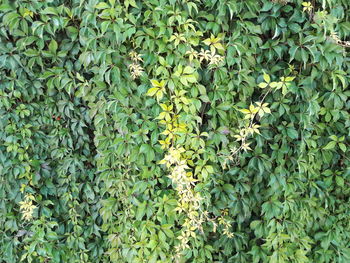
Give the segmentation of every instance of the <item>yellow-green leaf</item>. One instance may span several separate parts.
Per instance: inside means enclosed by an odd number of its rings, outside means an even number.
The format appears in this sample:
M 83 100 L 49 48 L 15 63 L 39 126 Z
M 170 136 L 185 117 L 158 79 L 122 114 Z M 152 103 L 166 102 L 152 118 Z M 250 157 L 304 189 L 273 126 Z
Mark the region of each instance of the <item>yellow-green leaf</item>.
M 151 88 L 147 91 L 146 95 L 150 96 L 154 96 L 159 89 L 160 88 L 152 87 L 154 88 Z
M 266 81 L 264 82 L 270 83 L 271 80 L 269 75 L 265 73 L 264 72 L 263 79 Z

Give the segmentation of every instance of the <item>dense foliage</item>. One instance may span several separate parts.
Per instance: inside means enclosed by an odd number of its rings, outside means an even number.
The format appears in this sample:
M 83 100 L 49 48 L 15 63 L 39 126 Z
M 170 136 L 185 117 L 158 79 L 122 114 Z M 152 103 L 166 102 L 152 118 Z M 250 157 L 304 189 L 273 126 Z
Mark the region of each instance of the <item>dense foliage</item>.
M 350 115 L 350 58 L 350 2 L 346 0 L 148 0 L 71 0 L 0 0 L 0 262 L 66 263 L 83 262 L 156 263 L 165 262 L 314 263 L 350 263 Z

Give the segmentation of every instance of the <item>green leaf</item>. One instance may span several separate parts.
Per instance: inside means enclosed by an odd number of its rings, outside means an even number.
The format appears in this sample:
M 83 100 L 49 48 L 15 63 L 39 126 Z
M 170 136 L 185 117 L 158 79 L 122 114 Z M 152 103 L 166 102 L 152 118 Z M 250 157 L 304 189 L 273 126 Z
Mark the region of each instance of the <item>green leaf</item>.
M 322 148 L 325 150 L 330 150 L 334 149 L 337 143 L 338 142 L 333 141 L 329 142 L 325 147 Z
M 345 144 L 344 143 L 340 143 L 338 144 L 340 149 L 344 152 L 346 152 L 347 148 Z
M 287 130 L 287 134 L 290 138 L 295 139 L 299 138 L 298 137 L 298 132 L 294 129 L 292 128 L 288 128 Z
M 183 74 L 191 74 L 195 71 L 192 67 L 188 66 L 186 66 L 183 71 Z
M 263 89 L 267 87 L 269 85 L 267 83 L 263 82 L 262 82 L 258 84 L 259 87 Z
M 344 179 L 340 176 L 336 176 L 336 182 L 338 186 L 343 187 L 344 187 Z
M 263 74 L 263 78 L 266 83 L 270 83 L 271 80 L 269 75 L 265 73 Z
M 136 216 L 136 220 L 141 220 L 144 216 L 146 212 L 146 202 L 142 202 L 144 203 L 140 203 L 137 208 Z
M 151 88 L 147 91 L 146 95 L 150 96 L 154 96 L 157 92 L 159 89 L 160 88 L 153 87 L 155 88 Z
M 95 7 L 97 9 L 106 9 L 111 7 L 106 3 L 104 2 L 99 2 Z
M 56 53 L 58 46 L 56 41 L 55 40 L 51 40 L 49 45 L 49 49 L 51 53 Z
M 223 184 L 223 189 L 226 193 L 231 194 L 235 194 L 235 190 L 233 186 L 230 184 L 225 184 L 224 186 Z
M 192 83 L 196 83 L 197 81 L 196 77 L 193 75 L 187 75 L 186 78 L 188 82 Z

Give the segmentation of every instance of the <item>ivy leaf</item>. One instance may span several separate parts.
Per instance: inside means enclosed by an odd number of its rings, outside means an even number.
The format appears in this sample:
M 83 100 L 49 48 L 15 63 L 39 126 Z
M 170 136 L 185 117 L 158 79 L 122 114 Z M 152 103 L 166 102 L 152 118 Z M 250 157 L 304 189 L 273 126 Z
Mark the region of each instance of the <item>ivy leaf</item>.
M 340 176 L 336 176 L 336 182 L 338 186 L 343 187 L 344 187 L 344 179 Z
M 190 74 L 194 73 L 195 70 L 191 67 L 190 66 L 186 66 L 183 70 L 183 74 Z
M 340 149 L 345 153 L 347 149 L 346 145 L 344 143 L 340 143 L 338 144 Z
M 106 9 L 111 7 L 106 3 L 104 2 L 99 2 L 95 7 L 97 9 Z
M 160 88 L 152 87 L 154 88 L 150 88 L 147 92 L 146 95 L 150 96 L 154 96 L 157 92 L 159 89 Z
M 266 83 L 270 83 L 271 80 L 269 75 L 265 73 L 263 74 L 263 78 Z
M 326 150 L 330 150 L 334 149 L 337 143 L 336 141 L 332 141 L 330 142 L 322 149 Z
M 53 38 L 50 42 L 49 47 L 50 52 L 52 53 L 56 53 L 58 47 L 57 43 Z
M 146 213 L 146 202 L 142 202 L 144 203 L 140 203 L 137 208 L 136 216 L 136 220 L 141 220 Z
M 268 83 L 262 82 L 258 84 L 259 87 L 263 89 L 267 87 L 268 85 Z
M 288 128 L 287 131 L 288 136 L 293 139 L 297 139 L 298 137 L 298 133 L 295 129 L 291 128 Z

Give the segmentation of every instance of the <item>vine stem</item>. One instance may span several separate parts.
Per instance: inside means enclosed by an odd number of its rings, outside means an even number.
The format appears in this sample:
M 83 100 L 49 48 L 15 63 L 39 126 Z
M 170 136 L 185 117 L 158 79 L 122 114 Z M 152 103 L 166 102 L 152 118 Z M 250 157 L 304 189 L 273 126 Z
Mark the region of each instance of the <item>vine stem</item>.
M 243 150 L 243 144 L 244 146 L 246 139 L 246 135 L 242 140 L 242 142 L 240 146 L 232 155 L 234 155 L 240 151 L 242 148 Z M 270 92 L 271 92 L 272 88 L 271 86 L 268 91 L 264 94 L 263 98 L 262 98 L 260 103 L 263 104 L 265 100 L 265 99 Z M 258 113 L 258 112 L 254 114 L 251 118 L 250 123 L 248 127 L 248 128 L 252 128 L 253 124 L 253 121 L 255 117 Z

